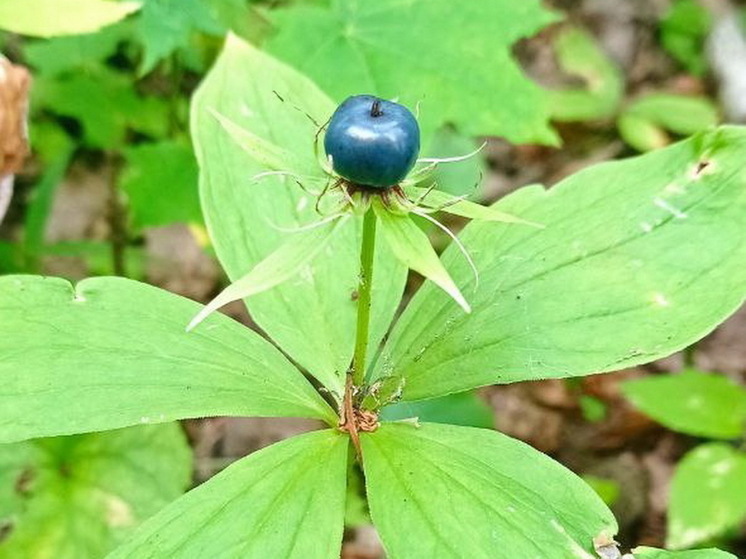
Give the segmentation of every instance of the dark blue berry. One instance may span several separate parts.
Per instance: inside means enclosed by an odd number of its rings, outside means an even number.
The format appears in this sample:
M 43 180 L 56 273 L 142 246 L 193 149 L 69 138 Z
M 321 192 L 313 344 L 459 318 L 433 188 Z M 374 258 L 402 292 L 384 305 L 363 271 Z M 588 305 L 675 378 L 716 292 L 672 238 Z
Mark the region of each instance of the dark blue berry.
M 336 110 L 329 121 L 324 143 L 326 154 L 331 157 L 334 172 L 355 185 L 378 188 L 386 188 L 396 185 L 409 173 L 416 161 L 420 145 L 420 133 L 418 124 L 413 114 L 404 106 L 369 95 L 360 95 L 347 98 Z

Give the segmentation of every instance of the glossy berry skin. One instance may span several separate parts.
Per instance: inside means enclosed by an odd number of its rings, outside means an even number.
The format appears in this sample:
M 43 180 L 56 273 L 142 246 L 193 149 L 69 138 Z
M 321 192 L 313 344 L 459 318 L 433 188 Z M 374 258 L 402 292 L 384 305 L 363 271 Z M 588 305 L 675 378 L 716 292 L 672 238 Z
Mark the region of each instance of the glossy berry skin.
M 337 108 L 329 122 L 324 142 L 326 154 L 331 157 L 332 167 L 337 174 L 355 185 L 383 189 L 397 185 L 415 165 L 420 146 L 420 133 L 418 124 L 413 114 L 404 106 L 369 95 L 351 96 Z

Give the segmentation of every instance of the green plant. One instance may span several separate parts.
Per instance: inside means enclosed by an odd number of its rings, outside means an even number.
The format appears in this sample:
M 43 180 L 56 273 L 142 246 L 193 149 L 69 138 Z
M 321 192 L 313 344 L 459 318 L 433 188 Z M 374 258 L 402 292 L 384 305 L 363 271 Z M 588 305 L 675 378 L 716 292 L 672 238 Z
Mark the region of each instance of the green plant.
M 707 63 L 705 55 L 705 41 L 712 25 L 712 15 L 704 5 L 694 0 L 675 0 L 661 21 L 660 25 L 661 43 L 671 56 L 693 75 L 700 76 L 707 71 Z
M 592 35 L 578 27 L 566 26 L 557 36 L 554 45 L 558 64 L 566 74 L 583 79 L 584 87 L 551 90 L 548 95 L 552 117 L 558 121 L 583 121 L 615 118 L 619 135 L 630 147 L 643 152 L 664 147 L 673 141 L 670 133 L 679 136 L 687 136 L 715 127 L 719 121 L 718 111 L 710 99 L 702 96 L 661 93 L 647 93 L 629 103 L 624 101 L 624 78 L 616 64 L 599 46 Z
M 469 224 L 458 238 L 472 256 L 465 260 L 454 244 L 440 259 L 403 224 L 409 218 L 372 196 L 373 213 L 356 206 L 319 225 L 312 193 L 329 181 L 314 153 L 315 124 L 330 117 L 336 105 L 305 76 L 233 36 L 193 101 L 192 122 L 201 176 L 202 208 L 218 255 L 233 283 L 228 294 L 243 296 L 256 322 L 314 382 L 318 389 L 274 345 L 230 319 L 159 289 L 121 278 L 91 278 L 74 287 L 62 280 L 29 276 L 0 277 L 0 364 L 1 440 L 8 442 L 37 437 L 106 430 L 142 423 L 218 415 L 300 416 L 321 419 L 329 428 L 286 440 L 242 459 L 152 517 L 111 558 L 186 557 L 338 557 L 344 520 L 348 464 L 356 459 L 363 467 L 370 514 L 391 557 L 588 557 L 609 546 L 617 525 L 607 507 L 581 479 L 529 446 L 490 430 L 405 420 L 381 422 L 378 415 L 388 404 L 431 399 L 488 384 L 586 375 L 646 362 L 683 348 L 713 329 L 745 299 L 739 273 L 746 261 L 743 233 L 746 131 L 728 126 L 639 158 L 591 167 L 549 190 L 528 186 L 489 208 L 460 202 L 449 209 L 488 219 Z M 381 346 L 401 298 L 408 266 L 434 279 L 418 291 Z M 437 206 L 454 198 L 434 190 L 421 200 Z M 637 557 L 678 556 L 641 549 Z M 702 551 L 708 559 L 728 554 Z M 501 223 L 513 213 L 518 223 Z
M 715 441 L 701 443 L 684 456 L 678 466 L 672 479 L 668 520 L 668 545 L 673 548 L 690 547 L 726 534 L 746 519 L 746 453 L 735 442 L 743 443 L 746 432 L 746 390 L 725 377 L 688 369 L 680 374 L 645 378 L 624 383 L 623 391 L 632 403 L 660 423 L 678 432 Z
M 5 559 L 53 557 L 57 559 L 98 559 L 127 539 L 141 522 L 181 495 L 188 488 L 191 477 L 191 455 L 184 436 L 177 424 L 164 424 L 133 427 L 109 432 L 33 440 L 0 446 L 0 558 Z

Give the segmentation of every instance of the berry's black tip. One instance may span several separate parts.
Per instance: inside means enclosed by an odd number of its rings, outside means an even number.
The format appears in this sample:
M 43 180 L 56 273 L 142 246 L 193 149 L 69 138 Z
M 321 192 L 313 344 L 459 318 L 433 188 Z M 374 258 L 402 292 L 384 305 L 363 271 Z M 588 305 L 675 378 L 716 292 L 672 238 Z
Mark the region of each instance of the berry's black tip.
M 379 117 L 383 115 L 383 111 L 381 111 L 380 106 L 381 103 L 379 99 L 375 99 L 372 104 L 370 113 L 371 117 Z

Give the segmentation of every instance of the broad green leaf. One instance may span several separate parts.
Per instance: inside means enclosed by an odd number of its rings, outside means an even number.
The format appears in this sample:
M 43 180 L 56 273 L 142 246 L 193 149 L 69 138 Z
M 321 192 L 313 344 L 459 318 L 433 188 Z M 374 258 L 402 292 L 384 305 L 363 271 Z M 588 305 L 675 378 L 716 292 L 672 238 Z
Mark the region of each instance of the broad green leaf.
M 618 530 L 613 516 L 594 492 L 580 479 L 559 464 L 525 444 L 493 431 L 474 428 L 427 424 L 418 427 L 408 424 L 383 424 L 376 432 L 361 434 L 370 512 L 390 559 L 461 559 L 465 557 L 477 559 L 510 559 L 534 557 L 571 557 L 593 559 L 593 539 L 603 534 L 611 536 Z
M 322 219 L 315 211 L 316 198 L 303 190 L 294 177 L 277 175 L 254 178 L 286 163 L 286 159 L 267 161 L 267 154 L 288 154 L 286 171 L 301 176 L 300 180 L 308 190 L 322 190 L 329 180 L 321 170 L 313 147 L 318 128 L 309 116 L 321 125 L 335 109 L 333 104 L 309 79 L 231 35 L 220 58 L 194 98 L 192 109 L 192 130 L 201 173 L 200 184 L 203 213 L 218 256 L 231 281 L 239 279 L 294 235 L 281 229 L 308 225 Z M 358 286 L 361 218 L 354 218 L 335 234 L 334 241 L 296 278 L 246 301 L 253 318 L 286 352 L 338 396 L 343 392 L 343 377 L 351 361 L 354 345 L 356 306 L 354 294 Z M 373 304 L 370 345 L 377 348 L 400 302 L 407 270 L 395 260 L 379 237 L 373 284 Z M 341 196 L 338 192 L 330 192 L 325 197 Z
M 746 434 L 746 389 L 737 385 L 725 376 L 708 374 L 696 371 L 687 371 L 681 374 L 649 377 L 626 382 L 622 385 L 624 394 L 633 404 L 655 420 L 674 430 L 700 437 L 735 439 Z
M 120 176 L 120 187 L 126 193 L 128 205 L 134 225 L 139 228 L 163 226 L 177 222 L 190 223 L 198 223 L 202 222 L 198 191 L 198 167 L 192 151 L 187 144 L 178 141 L 166 140 L 155 143 L 144 143 L 126 149 L 124 154 L 126 163 Z
M 272 19 L 279 32 L 266 43 L 269 51 L 292 64 L 313 79 L 339 103 L 349 95 L 368 93 L 399 100 L 411 108 L 420 103 L 420 122 L 426 138 L 443 123 L 454 123 L 466 136 L 485 135 L 503 136 L 516 143 L 556 143 L 556 136 L 548 126 L 548 107 L 545 93 L 523 75 L 511 54 L 511 48 L 516 41 L 534 34 L 557 18 L 534 0 L 488 0 L 456 3 L 449 0 L 377 0 L 332 0 L 330 8 L 300 4 L 273 12 Z
M 624 110 L 618 121 L 619 130 L 624 140 L 634 148 L 644 151 L 660 148 L 670 143 L 671 139 L 667 131 L 684 136 L 691 135 L 716 126 L 719 120 L 717 107 L 707 97 L 664 94 L 650 94 L 637 100 Z
M 335 233 L 345 222 L 346 218 L 339 218 L 335 224 L 328 223 L 322 226 L 289 237 L 278 249 L 256 265 L 249 273 L 231 284 L 199 312 L 189 324 L 186 329 L 190 331 L 208 316 L 221 307 L 231 302 L 250 297 L 269 290 L 297 275 L 312 262 L 317 255 L 326 248 L 333 238 Z
M 144 56 L 141 67 L 141 73 L 145 74 L 151 71 L 160 60 L 168 56 L 178 49 L 189 47 L 193 32 L 200 31 L 215 35 L 219 35 L 225 32 L 225 28 L 215 20 L 211 11 L 203 0 L 144 0 L 141 13 L 139 18 L 137 31 L 144 48 Z
M 492 408 L 473 392 L 464 392 L 438 398 L 413 402 L 402 402 L 384 407 L 381 411 L 381 419 L 388 421 L 394 421 L 415 418 L 423 422 L 441 423 L 466 426 L 486 428 L 490 429 L 494 427 L 494 414 Z
M 189 559 L 200 557 L 215 559 L 334 559 L 340 556 L 345 507 L 346 473 L 348 437 L 337 432 L 328 430 L 298 436 L 270 446 L 238 461 L 162 511 L 143 525 L 133 539 L 109 555 L 107 559 Z
M 581 121 L 608 118 L 615 114 L 623 96 L 625 84 L 623 76 L 616 64 L 598 45 L 593 35 L 578 27 L 567 27 L 558 35 L 554 45 L 559 65 L 567 73 L 582 78 L 585 82 L 585 89 L 553 90 L 549 96 L 550 111 L 553 118 L 560 121 Z
M 61 35 L 71 35 L 92 32 L 121 20 L 141 7 L 140 2 L 97 0 L 0 0 L 0 29 L 26 35 L 49 37 Z
M 136 424 L 164 422 L 182 418 L 225 415 L 300 416 L 334 420 L 333 412 L 300 374 L 274 347 L 251 331 L 225 316 L 212 316 L 200 331 L 189 334 L 183 328 L 200 307 L 196 303 L 147 285 L 120 278 L 92 278 L 74 286 L 64 280 L 34 276 L 7 276 L 0 278 L 0 379 L 0 441 L 9 442 L 37 437 L 104 430 Z
M 518 217 L 499 210 L 493 206 L 486 206 L 466 200 L 462 200 L 445 192 L 434 189 L 415 187 L 406 187 L 406 192 L 411 195 L 414 201 L 430 208 L 441 210 L 448 213 L 476 220 L 510 223 L 516 223 L 541 227 L 541 225 L 528 222 Z
M 723 443 L 710 443 L 701 445 L 686 455 L 678 465 L 671 484 L 668 517 L 667 547 L 676 549 L 690 547 L 702 542 L 706 542 L 741 523 L 746 517 L 746 455 Z
M 634 549 L 633 554 L 634 559 L 738 559 L 733 555 L 724 551 L 712 548 L 684 551 L 670 551 L 646 547 L 642 546 Z
M 539 187 L 524 188 L 497 204 L 498 209 L 547 226 L 543 229 L 487 222 L 470 223 L 460 236 L 479 272 L 479 285 L 475 288 L 473 274 L 456 247 L 449 247 L 442 260 L 456 283 L 469 297 L 473 312 L 468 317 L 433 285 L 424 284 L 402 315 L 387 342 L 374 377 L 396 375 L 405 377 L 404 399 L 428 398 L 489 384 L 535 379 L 571 377 L 620 369 L 664 357 L 699 340 L 739 307 L 744 300 L 746 259 L 746 175 L 742 162 L 746 156 L 746 129 L 738 127 L 724 127 L 658 151 L 624 161 L 604 163 L 580 172 L 547 191 Z
M 0 520 L 9 532 L 0 542 L 0 559 L 98 559 L 129 537 L 135 527 L 181 495 L 189 486 L 191 479 L 191 452 L 178 423 L 135 427 L 111 432 L 43 439 L 0 446 Z
M 411 219 L 409 215 L 393 213 L 374 200 L 373 208 L 379 220 L 382 233 L 385 240 L 396 258 L 403 264 L 430 280 L 442 289 L 459 304 L 466 313 L 470 312 L 470 306 L 440 261 L 427 236 Z

